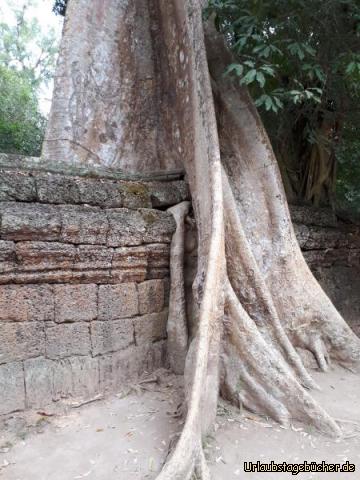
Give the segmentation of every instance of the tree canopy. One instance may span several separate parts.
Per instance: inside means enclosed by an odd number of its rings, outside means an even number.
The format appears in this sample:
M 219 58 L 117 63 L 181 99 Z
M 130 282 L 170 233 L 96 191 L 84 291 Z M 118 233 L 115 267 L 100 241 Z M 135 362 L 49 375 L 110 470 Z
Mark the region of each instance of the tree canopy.
M 15 70 L 0 66 L 0 151 L 10 153 L 19 153 L 36 156 L 40 154 L 41 146 L 44 134 L 46 119 L 39 111 L 37 98 L 33 88 L 29 80 L 20 73 Z
M 37 19 L 32 15 L 28 15 L 29 7 L 33 6 L 35 2 L 31 1 L 11 7 L 12 21 L 0 21 L 0 151 L 30 155 L 40 155 L 46 122 L 46 118 L 41 112 L 39 101 L 40 91 L 47 88 L 53 77 L 58 47 L 57 37 L 53 29 L 44 30 Z
M 356 0 L 210 0 L 205 13 L 214 15 L 216 26 L 226 36 L 228 43 L 235 55 L 235 61 L 227 67 L 225 74 L 237 78 L 242 85 L 248 85 L 257 105 L 262 113 L 264 121 L 282 165 L 282 171 L 287 192 L 292 200 L 303 200 L 319 204 L 332 202 L 336 169 L 334 164 L 335 158 L 341 158 L 340 178 L 338 194 L 344 195 L 344 184 L 350 180 L 350 172 L 354 169 L 353 148 L 349 145 L 353 140 L 343 133 L 360 127 L 358 111 L 360 95 L 360 3 Z M 323 156 L 323 171 L 319 172 L 317 180 L 321 182 L 321 176 L 330 178 L 327 192 L 321 192 L 321 185 L 310 184 L 309 175 L 317 176 L 310 164 L 312 154 L 319 165 Z M 320 153 L 314 155 L 314 145 Z M 356 188 L 354 183 L 349 190 Z

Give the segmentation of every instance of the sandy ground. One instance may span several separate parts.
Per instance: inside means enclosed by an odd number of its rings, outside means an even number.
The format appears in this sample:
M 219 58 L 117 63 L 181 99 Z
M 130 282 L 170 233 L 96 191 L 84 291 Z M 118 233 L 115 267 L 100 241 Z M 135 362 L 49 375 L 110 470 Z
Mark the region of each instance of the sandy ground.
M 177 416 L 177 408 L 181 397 L 179 379 L 162 371 L 160 383 L 145 383 L 135 389 L 126 389 L 118 395 L 105 400 L 100 400 L 77 408 L 73 405 L 24 415 L 13 415 L 1 426 L 0 441 L 0 480 L 73 480 L 86 478 L 90 480 L 125 480 L 154 479 L 167 453 L 169 443 L 181 429 L 181 418 Z M 277 480 L 295 478 L 291 473 L 248 473 L 244 471 L 244 462 L 257 462 L 268 463 L 272 460 L 277 462 L 300 463 L 307 461 L 338 463 L 349 462 L 356 465 L 356 473 L 299 473 L 297 478 L 306 479 L 360 480 L 360 378 L 350 372 L 337 368 L 326 375 L 314 371 L 314 376 L 323 389 L 315 395 L 336 419 L 341 419 L 345 438 L 334 440 L 317 434 L 310 428 L 293 425 L 288 429 L 282 428 L 265 418 L 246 412 L 240 413 L 223 403 L 219 406 L 215 434 L 206 440 L 206 453 L 214 479 Z M 54 416 L 43 415 L 56 412 Z

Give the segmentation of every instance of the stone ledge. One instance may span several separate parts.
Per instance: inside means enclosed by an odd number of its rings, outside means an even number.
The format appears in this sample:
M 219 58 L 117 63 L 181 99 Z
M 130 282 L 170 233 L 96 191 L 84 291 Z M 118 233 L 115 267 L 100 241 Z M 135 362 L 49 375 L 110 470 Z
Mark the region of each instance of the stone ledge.
M 37 158 L 25 157 L 14 155 L 0 154 L 0 201 L 23 202 L 36 202 L 50 204 L 85 204 L 98 206 L 102 208 L 114 208 L 123 207 L 132 209 L 141 208 L 165 208 L 189 199 L 189 192 L 187 184 L 182 179 L 183 171 L 167 172 L 159 172 L 147 175 L 131 174 L 101 167 L 71 167 L 67 165 L 53 165 L 45 163 Z
M 21 241 L 40 241 L 57 242 L 72 244 L 106 245 L 112 247 L 130 246 L 153 243 L 170 243 L 175 227 L 175 221 L 170 213 L 158 210 L 141 208 L 133 210 L 127 208 L 102 210 L 96 207 L 82 206 L 71 206 L 43 204 L 35 203 L 31 204 L 11 202 L 1 202 L 0 207 L 0 236 L 1 240 L 20 242 Z

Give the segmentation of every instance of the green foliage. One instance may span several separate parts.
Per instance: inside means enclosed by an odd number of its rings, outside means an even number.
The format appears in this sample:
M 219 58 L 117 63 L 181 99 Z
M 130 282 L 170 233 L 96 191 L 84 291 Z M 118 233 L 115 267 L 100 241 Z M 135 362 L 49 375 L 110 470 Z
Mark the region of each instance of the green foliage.
M 346 124 L 343 130 L 343 136 L 344 138 L 337 150 L 338 170 L 338 175 L 336 188 L 337 192 L 337 201 L 338 207 L 344 210 L 351 210 L 360 217 L 360 139 L 357 125 L 351 124 Z
M 28 9 L 36 3 L 32 0 L 24 0 L 22 6 L 18 6 L 20 2 L 14 3 L 10 11 L 13 17 L 13 23 L 9 18 L 9 23 L 0 22 L 0 152 L 17 153 L 29 155 L 39 155 L 45 130 L 46 120 L 40 112 L 39 103 L 39 95 L 42 89 L 46 88 L 54 73 L 57 50 L 57 38 L 53 29 L 44 32 L 36 18 L 29 18 Z
M 248 85 L 259 107 L 277 112 L 289 103 L 297 105 L 310 104 L 318 111 L 329 100 L 339 103 L 334 107 L 339 109 L 342 96 L 348 97 L 350 93 L 359 95 L 360 69 L 360 3 L 356 0 L 210 0 L 204 15 L 213 15 L 218 29 L 224 33 L 238 61 L 229 66 L 225 74 L 239 77 L 241 84 Z
M 18 72 L 0 65 L 0 152 L 14 153 L 18 153 L 35 156 L 39 155 L 43 138 L 46 120 L 38 111 L 38 102 L 32 85 L 27 77 Z
M 261 114 L 279 159 L 285 166 L 281 170 L 287 177 L 286 182 L 293 201 L 306 201 L 303 186 L 310 181 L 306 177 L 312 145 L 316 144 L 336 157 L 339 162 L 337 188 L 338 197 L 353 203 L 357 201 L 360 187 L 351 176 L 351 172 L 358 171 L 360 160 L 359 145 L 354 134 L 349 136 L 348 131 L 357 132 L 360 127 L 359 103 L 360 93 L 360 0 L 210 0 L 204 15 L 213 16 L 217 29 L 223 33 L 234 54 L 234 61 L 223 73 L 243 85 L 247 85 Z
M 54 73 L 57 50 L 57 39 L 54 30 L 50 28 L 47 34 L 43 32 L 37 19 L 35 18 L 27 19 L 27 12 L 33 1 L 24 1 L 22 8 L 15 7 L 11 10 L 16 20 L 14 24 L 0 22 L 0 65 L 17 70 L 22 72 L 23 77 L 27 77 L 34 88 L 38 88 L 42 83 L 47 83 L 52 77 Z

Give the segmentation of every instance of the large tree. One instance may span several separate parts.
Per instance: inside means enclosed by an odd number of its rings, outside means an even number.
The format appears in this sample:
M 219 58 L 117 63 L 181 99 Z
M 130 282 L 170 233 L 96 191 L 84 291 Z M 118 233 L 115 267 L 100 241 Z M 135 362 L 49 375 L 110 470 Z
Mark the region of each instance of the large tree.
M 309 390 L 317 387 L 298 354 L 296 346 L 312 352 L 322 370 L 327 370 L 330 360 L 353 367 L 358 366 L 360 359 L 360 341 L 346 324 L 313 277 L 303 258 L 294 234 L 276 160 L 262 124 L 247 90 L 222 74 L 232 59 L 222 37 L 215 32 L 211 19 L 203 25 L 202 8 L 205 2 L 196 0 L 70 0 L 55 81 L 55 92 L 43 152 L 44 159 L 53 162 L 101 164 L 128 172 L 147 173 L 183 168 L 189 183 L 197 234 L 197 264 L 191 291 L 187 288 L 189 271 L 183 272 L 183 258 L 189 248 L 184 242 L 184 220 L 190 214 L 187 203 L 172 208 L 177 227 L 172 246 L 172 270 L 168 335 L 169 357 L 175 371 L 184 372 L 187 410 L 184 428 L 177 444 L 159 476 L 159 480 L 189 479 L 195 470 L 199 478 L 210 478 L 202 448 L 202 437 L 208 433 L 214 421 L 219 393 L 230 402 L 270 416 L 282 423 L 295 419 L 313 425 L 321 431 L 334 435 L 340 434 L 340 428 L 312 397 Z

